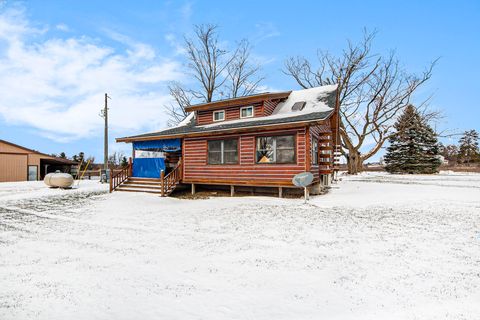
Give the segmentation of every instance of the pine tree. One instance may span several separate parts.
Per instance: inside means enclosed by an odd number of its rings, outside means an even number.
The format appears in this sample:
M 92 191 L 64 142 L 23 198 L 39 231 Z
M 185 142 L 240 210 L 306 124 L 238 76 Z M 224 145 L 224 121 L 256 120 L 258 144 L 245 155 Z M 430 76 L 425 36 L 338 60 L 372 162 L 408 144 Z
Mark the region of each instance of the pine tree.
M 126 156 L 123 156 L 121 160 L 121 167 L 127 167 L 128 165 L 129 164 L 127 159 Z
M 390 145 L 387 149 L 387 153 L 385 156 L 386 170 L 391 173 L 408 173 L 412 174 L 417 173 L 429 174 L 438 172 L 438 169 L 441 164 L 438 141 L 435 133 L 425 120 L 417 111 L 414 106 L 409 105 L 404 111 L 395 124 L 394 127 L 397 133 L 389 139 Z
M 478 139 L 479 141 L 479 133 L 474 130 L 470 130 L 465 132 L 459 141 L 459 152 L 458 157 L 461 163 L 470 163 L 478 161 L 480 156 Z

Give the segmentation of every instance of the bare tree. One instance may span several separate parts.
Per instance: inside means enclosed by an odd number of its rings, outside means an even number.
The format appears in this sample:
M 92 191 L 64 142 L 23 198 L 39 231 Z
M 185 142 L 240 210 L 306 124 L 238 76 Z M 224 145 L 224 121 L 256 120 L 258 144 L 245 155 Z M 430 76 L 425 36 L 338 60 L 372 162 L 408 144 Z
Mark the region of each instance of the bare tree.
M 369 33 L 365 31 L 363 39 L 356 45 L 349 41 L 346 49 L 337 57 L 326 52 L 318 51 L 318 57 L 319 67 L 315 69 L 309 61 L 302 57 L 289 58 L 285 63 L 285 73 L 293 77 L 300 86 L 307 88 L 338 83 L 340 110 L 340 130 L 342 149 L 342 154 L 346 157 L 349 173 L 356 174 L 362 170 L 363 162 L 378 152 L 385 142 L 393 135 L 398 133 L 393 129 L 393 124 L 403 109 L 410 104 L 412 96 L 420 86 L 430 79 L 435 62 L 430 65 L 422 74 L 418 75 L 407 73 L 400 65 L 398 60 L 393 53 L 387 56 L 375 55 L 371 53 L 371 45 L 376 33 Z M 427 119 L 432 119 L 436 114 L 427 112 L 425 100 L 418 108 Z
M 187 116 L 185 108 L 193 103 L 211 102 L 221 96 L 234 97 L 250 94 L 256 91 L 259 84 L 264 78 L 256 77 L 261 67 L 251 64 L 251 45 L 245 40 L 240 41 L 236 49 L 229 52 L 219 40 L 216 25 L 207 24 L 196 26 L 194 37 L 185 37 L 185 51 L 188 62 L 187 67 L 194 81 L 193 85 L 188 88 L 178 83 L 173 83 L 169 86 L 170 94 L 173 99 L 172 103 L 165 107 L 170 117 L 169 125 L 176 125 Z
M 169 87 L 170 95 L 174 101 L 165 106 L 165 107 L 170 118 L 168 121 L 168 126 L 173 126 L 179 123 L 186 118 L 188 114 L 185 110 L 186 107 L 190 106 L 192 101 L 193 97 L 192 93 L 183 88 L 179 83 L 173 82 Z
M 189 61 L 188 66 L 191 71 L 191 75 L 197 80 L 200 87 L 198 90 L 191 90 L 191 93 L 197 98 L 207 102 L 211 102 L 217 89 L 221 87 L 225 82 L 226 78 L 221 76 L 224 71 L 226 71 L 229 65 L 233 60 L 235 56 L 228 56 L 228 51 L 220 46 L 218 38 L 216 25 L 207 24 L 203 25 L 195 26 L 195 38 L 185 38 L 185 42 L 187 57 Z
M 239 44 L 237 49 L 233 56 L 233 59 L 227 67 L 228 76 L 227 77 L 227 84 L 226 86 L 229 92 L 229 97 L 233 98 L 252 94 L 256 92 L 260 82 L 264 80 L 264 76 L 257 76 L 260 69 L 260 64 L 252 64 L 250 55 L 251 53 L 251 48 L 250 43 L 246 40 L 242 40 Z

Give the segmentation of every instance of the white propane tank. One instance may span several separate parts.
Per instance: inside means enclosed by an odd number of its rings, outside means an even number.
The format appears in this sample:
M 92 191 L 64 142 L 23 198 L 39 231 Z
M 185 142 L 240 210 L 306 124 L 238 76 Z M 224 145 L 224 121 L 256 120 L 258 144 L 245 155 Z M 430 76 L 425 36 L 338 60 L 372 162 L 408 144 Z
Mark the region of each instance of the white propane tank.
M 71 188 L 74 182 L 74 180 L 73 176 L 67 173 L 62 173 L 59 171 L 54 172 L 56 173 L 51 173 L 47 174 L 44 178 L 44 182 L 47 186 L 55 188 Z

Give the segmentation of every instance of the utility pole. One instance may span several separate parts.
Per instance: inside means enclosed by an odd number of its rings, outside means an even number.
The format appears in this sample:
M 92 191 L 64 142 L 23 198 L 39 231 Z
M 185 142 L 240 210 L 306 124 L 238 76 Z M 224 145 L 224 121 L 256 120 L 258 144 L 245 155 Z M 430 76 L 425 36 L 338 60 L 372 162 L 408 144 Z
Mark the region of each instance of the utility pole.
M 110 98 L 106 92 L 105 95 L 104 108 L 105 109 L 101 110 L 100 116 L 104 118 L 104 169 L 105 181 L 103 181 L 103 176 L 102 178 L 102 182 L 106 182 L 107 173 L 108 169 L 108 99 L 111 99 Z

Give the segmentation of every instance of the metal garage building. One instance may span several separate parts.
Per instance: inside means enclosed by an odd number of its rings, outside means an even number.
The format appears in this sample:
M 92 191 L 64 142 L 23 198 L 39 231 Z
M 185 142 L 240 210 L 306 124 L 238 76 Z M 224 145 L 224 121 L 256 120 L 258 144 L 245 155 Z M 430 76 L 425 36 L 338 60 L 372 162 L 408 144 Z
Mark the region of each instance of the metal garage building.
M 42 180 L 46 174 L 58 170 L 62 172 L 71 172 L 72 166 L 76 166 L 77 163 L 67 159 L 54 157 L 3 140 L 0 140 L 0 182 L 31 181 Z

